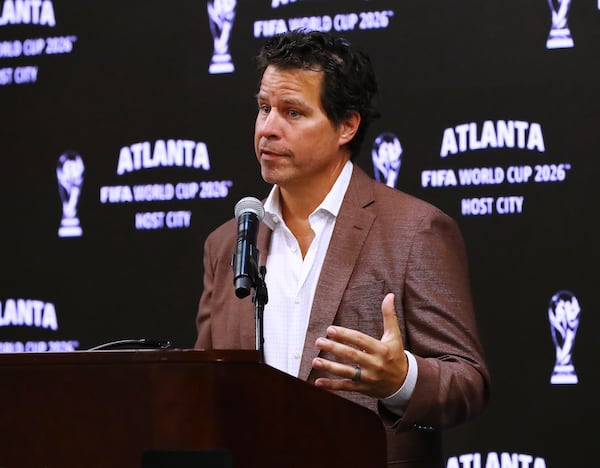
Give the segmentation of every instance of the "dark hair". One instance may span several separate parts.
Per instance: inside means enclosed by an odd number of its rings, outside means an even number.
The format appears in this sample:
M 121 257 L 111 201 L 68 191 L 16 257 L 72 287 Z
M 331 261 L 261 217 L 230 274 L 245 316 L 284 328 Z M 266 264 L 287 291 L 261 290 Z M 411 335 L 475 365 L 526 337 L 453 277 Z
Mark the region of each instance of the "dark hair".
M 358 153 L 369 125 L 373 119 L 380 116 L 372 101 L 377 92 L 377 83 L 369 56 L 363 51 L 353 46 L 345 39 L 334 34 L 315 31 L 297 30 L 278 34 L 267 39 L 256 58 L 260 82 L 267 66 L 271 65 L 283 69 L 306 69 L 325 72 L 321 94 L 321 102 L 330 121 L 336 125 L 342 123 L 354 110 L 361 115 L 361 123 L 355 136 L 347 145 L 352 158 Z

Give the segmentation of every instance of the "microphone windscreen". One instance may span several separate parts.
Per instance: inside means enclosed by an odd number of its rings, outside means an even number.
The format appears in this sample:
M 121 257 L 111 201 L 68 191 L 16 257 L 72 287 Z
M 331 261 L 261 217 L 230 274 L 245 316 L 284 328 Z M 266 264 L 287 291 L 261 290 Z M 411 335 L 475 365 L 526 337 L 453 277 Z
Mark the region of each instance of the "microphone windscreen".
M 234 208 L 235 217 L 238 218 L 242 213 L 249 212 L 256 214 L 258 220 L 262 220 L 265 213 L 264 208 L 260 200 L 254 197 L 244 197 L 237 202 Z

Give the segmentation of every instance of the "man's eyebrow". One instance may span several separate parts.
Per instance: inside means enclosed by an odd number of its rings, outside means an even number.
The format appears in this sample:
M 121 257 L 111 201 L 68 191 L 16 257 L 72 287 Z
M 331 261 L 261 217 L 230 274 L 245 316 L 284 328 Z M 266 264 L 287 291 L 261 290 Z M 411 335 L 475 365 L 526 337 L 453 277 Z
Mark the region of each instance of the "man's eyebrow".
M 296 98 L 287 98 L 283 97 L 285 98 L 279 99 L 286 104 L 291 105 L 303 107 L 305 106 L 304 101 L 301 100 Z
M 278 99 L 278 101 L 283 103 L 283 104 L 301 107 L 306 107 L 306 105 L 303 100 L 291 97 L 283 97 Z M 257 93 L 256 95 L 256 99 L 260 101 L 261 100 L 267 100 L 269 96 L 265 93 Z

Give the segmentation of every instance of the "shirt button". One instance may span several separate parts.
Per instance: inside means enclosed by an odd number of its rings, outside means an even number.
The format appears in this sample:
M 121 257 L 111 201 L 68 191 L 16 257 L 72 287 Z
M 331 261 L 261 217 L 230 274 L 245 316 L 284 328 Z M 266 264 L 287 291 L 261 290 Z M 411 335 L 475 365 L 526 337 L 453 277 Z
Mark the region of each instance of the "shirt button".
M 275 224 L 279 223 L 279 218 L 276 216 L 272 216 L 272 220 Z
M 297 296 L 294 300 L 295 305 L 296 304 L 299 304 L 300 302 L 300 300 Z
M 296 246 L 292 246 L 291 249 L 291 251 L 295 253 L 297 250 Z
M 294 354 L 294 358 L 296 359 L 300 359 L 301 355 L 299 352 L 295 352 Z

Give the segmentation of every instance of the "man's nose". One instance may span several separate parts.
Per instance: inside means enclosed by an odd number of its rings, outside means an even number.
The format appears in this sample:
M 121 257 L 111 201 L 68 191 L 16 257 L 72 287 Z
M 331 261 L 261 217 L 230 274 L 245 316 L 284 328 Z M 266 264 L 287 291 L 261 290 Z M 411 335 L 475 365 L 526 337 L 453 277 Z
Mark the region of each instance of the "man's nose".
M 271 111 L 262 119 L 259 125 L 261 135 L 268 137 L 278 137 L 281 133 L 281 117 L 276 111 Z

